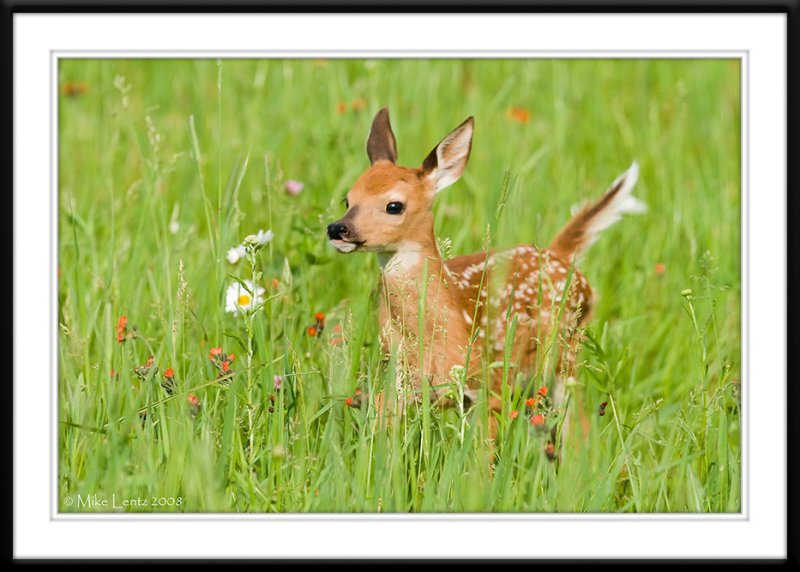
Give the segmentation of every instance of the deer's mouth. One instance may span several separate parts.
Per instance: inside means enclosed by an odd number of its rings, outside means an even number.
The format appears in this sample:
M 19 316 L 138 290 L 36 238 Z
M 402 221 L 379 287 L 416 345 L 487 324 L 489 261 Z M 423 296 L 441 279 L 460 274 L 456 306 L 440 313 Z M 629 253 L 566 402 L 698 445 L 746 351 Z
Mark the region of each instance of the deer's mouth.
M 330 239 L 330 243 L 341 253 L 348 253 L 352 252 L 362 245 L 363 245 L 365 241 L 349 241 L 342 239 Z

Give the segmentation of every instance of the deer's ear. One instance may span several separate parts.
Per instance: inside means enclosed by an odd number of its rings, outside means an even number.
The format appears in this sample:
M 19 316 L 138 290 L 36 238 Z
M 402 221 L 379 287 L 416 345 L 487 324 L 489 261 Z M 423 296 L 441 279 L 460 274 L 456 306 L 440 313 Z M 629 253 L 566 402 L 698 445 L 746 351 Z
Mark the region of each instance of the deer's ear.
M 443 139 L 429 154 L 424 161 L 420 169 L 423 176 L 431 182 L 436 193 L 457 181 L 465 170 L 470 154 L 475 119 L 471 116 Z
M 382 108 L 376 115 L 373 121 L 367 144 L 367 154 L 372 164 L 381 160 L 386 160 L 396 164 L 397 158 L 396 141 L 390 123 L 388 108 Z

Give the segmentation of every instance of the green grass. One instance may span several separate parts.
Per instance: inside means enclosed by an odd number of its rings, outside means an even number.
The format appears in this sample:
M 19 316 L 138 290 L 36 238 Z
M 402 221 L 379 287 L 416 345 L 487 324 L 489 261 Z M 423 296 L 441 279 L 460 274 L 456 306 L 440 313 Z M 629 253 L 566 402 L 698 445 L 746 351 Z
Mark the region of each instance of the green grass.
M 740 340 L 740 146 L 738 61 L 721 60 L 135 60 L 62 60 L 59 72 L 59 421 L 58 484 L 60 497 L 141 498 L 156 506 L 126 508 L 139 511 L 219 512 L 739 512 L 741 505 Z M 476 116 L 475 141 L 465 177 L 437 198 L 436 233 L 451 240 L 454 255 L 480 250 L 490 223 L 493 245 L 547 244 L 568 218 L 571 205 L 597 197 L 635 159 L 642 167 L 636 194 L 650 206 L 648 214 L 628 217 L 604 233 L 579 266 L 599 295 L 580 358 L 581 410 L 589 420 L 588 436 L 570 435 L 558 462 L 547 461 L 540 438 L 523 417 L 501 419 L 497 462 L 490 472 L 485 403 L 460 418 L 457 411 L 423 408 L 385 425 L 377 423 L 371 396 L 393 378 L 393 363 L 382 364 L 377 339 L 377 264 L 374 255 L 336 255 L 326 241 L 324 227 L 343 213 L 341 199 L 366 165 L 365 142 L 372 116 L 384 104 L 391 108 L 401 164 L 417 165 L 437 142 L 468 115 Z M 269 299 L 247 330 L 244 319 L 224 312 L 224 294 L 233 277 L 250 279 L 248 263 L 228 264 L 225 252 L 259 229 L 273 229 L 276 238 L 257 254 L 257 271 Z M 234 375 L 220 383 L 208 355 L 218 345 L 235 354 Z M 138 335 L 118 344 L 115 327 L 123 314 Z M 140 379 L 133 372 L 152 354 L 159 372 Z M 170 399 L 160 383 L 167 367 L 175 370 L 175 395 Z M 508 201 L 496 226 L 494 216 L 506 176 L 510 182 Z M 316 311 L 327 314 L 322 337 L 308 336 Z M 296 198 L 282 189 L 288 178 L 306 183 Z M 527 124 L 508 118 L 513 106 L 530 111 Z M 346 406 L 358 387 L 364 391 L 361 409 Z M 189 412 L 189 392 L 201 401 L 196 417 Z M 62 502 L 63 511 L 101 510 Z M 284 376 L 281 391 L 273 389 L 274 375 Z M 346 342 L 334 345 L 339 324 Z M 366 108 L 352 109 L 359 97 Z

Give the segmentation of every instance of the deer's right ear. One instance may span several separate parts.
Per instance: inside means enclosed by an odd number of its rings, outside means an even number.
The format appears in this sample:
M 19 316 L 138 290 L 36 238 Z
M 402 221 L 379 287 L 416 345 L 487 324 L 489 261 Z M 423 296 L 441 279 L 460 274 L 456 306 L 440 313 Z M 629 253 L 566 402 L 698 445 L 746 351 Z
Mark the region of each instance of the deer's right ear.
M 388 108 L 382 108 L 376 115 L 373 121 L 367 144 L 367 153 L 372 164 L 383 159 L 395 164 L 397 160 L 396 140 L 391 128 Z
M 471 115 L 460 125 L 443 139 L 429 154 L 424 161 L 420 169 L 421 173 L 431 181 L 433 185 L 434 192 L 437 193 L 459 179 L 466 167 L 471 150 L 472 139 L 474 128 L 474 119 Z

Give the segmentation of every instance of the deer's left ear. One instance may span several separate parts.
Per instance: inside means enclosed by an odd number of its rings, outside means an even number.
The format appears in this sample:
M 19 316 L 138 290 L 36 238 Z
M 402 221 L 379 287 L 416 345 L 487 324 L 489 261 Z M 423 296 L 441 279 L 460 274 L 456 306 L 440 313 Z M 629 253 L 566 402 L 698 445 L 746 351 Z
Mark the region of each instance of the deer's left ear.
M 372 164 L 382 160 L 396 163 L 397 159 L 396 141 L 391 127 L 388 108 L 382 108 L 376 115 L 373 121 L 367 144 L 367 152 Z
M 436 193 L 457 181 L 461 176 L 465 169 L 470 155 L 474 124 L 474 118 L 471 116 L 443 139 L 429 154 L 424 161 L 420 169 L 423 177 L 427 177 L 431 182 Z

